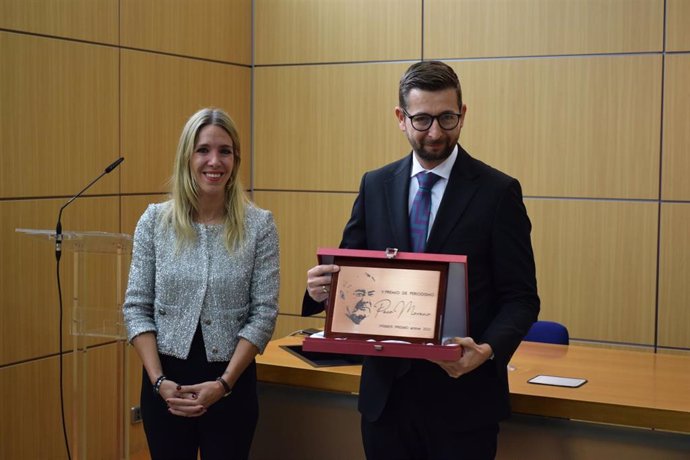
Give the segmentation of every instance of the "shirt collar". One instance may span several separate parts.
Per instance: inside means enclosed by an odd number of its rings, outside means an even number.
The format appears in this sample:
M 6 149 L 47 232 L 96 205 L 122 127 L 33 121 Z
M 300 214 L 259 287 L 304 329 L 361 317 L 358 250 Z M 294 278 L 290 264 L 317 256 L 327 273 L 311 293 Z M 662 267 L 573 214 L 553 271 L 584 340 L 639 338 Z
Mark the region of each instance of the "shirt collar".
M 430 171 L 444 179 L 448 181 L 450 174 L 458 155 L 458 145 L 456 144 L 450 156 L 440 164 Z M 414 153 L 412 153 L 412 165 L 410 177 L 414 177 L 416 175 L 420 172 L 426 171 L 421 165 L 418 160 Z

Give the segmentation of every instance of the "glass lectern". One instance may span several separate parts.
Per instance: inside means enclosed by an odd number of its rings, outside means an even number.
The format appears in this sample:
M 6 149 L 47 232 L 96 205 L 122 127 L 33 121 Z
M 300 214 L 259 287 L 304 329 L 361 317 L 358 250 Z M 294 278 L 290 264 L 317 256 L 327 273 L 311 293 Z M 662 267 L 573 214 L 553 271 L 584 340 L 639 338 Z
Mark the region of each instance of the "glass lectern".
M 95 458 L 100 454 L 89 455 L 87 451 L 87 425 L 98 421 L 88 421 L 89 385 L 87 378 L 89 348 L 92 338 L 109 338 L 116 342 L 117 354 L 117 372 L 116 395 L 118 414 L 116 439 L 118 452 L 116 458 L 129 459 L 128 400 L 128 353 L 126 345 L 126 333 L 122 316 L 124 266 L 132 252 L 132 236 L 125 234 L 88 231 L 81 232 L 67 231 L 62 234 L 62 252 L 72 254 L 74 271 L 71 330 L 74 356 L 73 379 L 72 438 L 70 442 L 74 458 L 78 459 Z M 55 230 L 15 229 L 20 233 L 55 245 Z

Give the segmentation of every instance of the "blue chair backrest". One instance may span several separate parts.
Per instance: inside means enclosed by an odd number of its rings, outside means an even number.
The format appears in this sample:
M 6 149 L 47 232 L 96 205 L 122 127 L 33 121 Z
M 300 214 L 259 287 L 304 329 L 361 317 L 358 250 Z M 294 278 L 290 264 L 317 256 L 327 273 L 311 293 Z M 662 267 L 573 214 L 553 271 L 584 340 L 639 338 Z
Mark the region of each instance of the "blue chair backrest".
M 527 341 L 547 343 L 569 345 L 569 334 L 567 328 L 563 325 L 559 323 L 551 321 L 536 321 L 532 326 L 523 340 Z

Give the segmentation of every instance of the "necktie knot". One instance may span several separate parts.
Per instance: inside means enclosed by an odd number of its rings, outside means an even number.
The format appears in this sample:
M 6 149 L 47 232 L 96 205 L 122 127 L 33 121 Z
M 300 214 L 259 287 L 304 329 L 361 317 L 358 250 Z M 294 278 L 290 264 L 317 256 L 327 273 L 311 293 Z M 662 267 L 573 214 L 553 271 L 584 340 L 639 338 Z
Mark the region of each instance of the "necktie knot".
M 426 172 L 424 173 L 420 173 L 416 175 L 419 187 L 425 190 L 430 190 L 434 185 L 441 177 L 431 172 Z

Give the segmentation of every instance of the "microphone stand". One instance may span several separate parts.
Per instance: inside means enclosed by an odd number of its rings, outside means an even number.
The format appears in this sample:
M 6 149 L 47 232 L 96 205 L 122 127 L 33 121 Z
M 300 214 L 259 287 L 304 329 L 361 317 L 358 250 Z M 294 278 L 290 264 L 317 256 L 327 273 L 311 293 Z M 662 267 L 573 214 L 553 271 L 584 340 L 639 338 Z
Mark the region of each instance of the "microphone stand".
M 77 198 L 81 196 L 88 189 L 105 175 L 111 172 L 116 168 L 124 161 L 124 157 L 120 157 L 106 168 L 100 175 L 93 180 L 83 189 L 75 195 L 60 208 L 57 221 L 55 238 L 56 244 L 55 250 L 56 260 L 58 263 L 61 257 L 62 235 L 62 231 L 61 218 L 63 210 Z
M 63 239 L 62 230 L 61 218 L 63 210 L 77 198 L 79 197 L 106 174 L 110 173 L 124 161 L 124 157 L 120 157 L 106 168 L 101 174 L 92 181 L 83 189 L 70 199 L 60 208 L 56 225 L 55 242 L 56 274 L 59 302 L 59 320 L 58 324 L 59 332 L 59 366 L 60 400 L 63 434 L 68 460 L 71 460 L 71 455 L 65 420 L 64 405 L 63 374 L 63 309 L 62 294 L 60 278 L 60 261 L 62 253 L 62 243 Z

